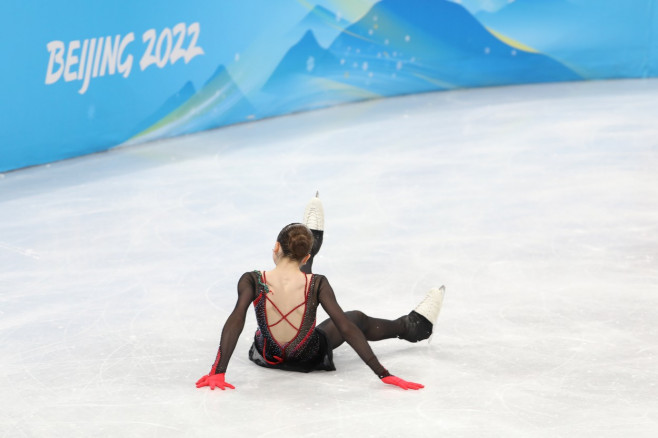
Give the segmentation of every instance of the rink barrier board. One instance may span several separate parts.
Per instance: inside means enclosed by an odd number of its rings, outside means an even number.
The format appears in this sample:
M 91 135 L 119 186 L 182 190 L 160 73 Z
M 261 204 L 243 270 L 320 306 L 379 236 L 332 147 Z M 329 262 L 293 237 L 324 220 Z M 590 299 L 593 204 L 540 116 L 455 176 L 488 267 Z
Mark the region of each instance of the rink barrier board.
M 638 0 L 629 5 L 611 0 L 522 0 L 510 1 L 376 0 L 290 1 L 270 2 L 255 0 L 238 4 L 225 1 L 190 0 L 184 7 L 148 1 L 135 4 L 120 0 L 109 5 L 63 3 L 3 5 L 10 19 L 0 43 L 11 66 L 1 71 L 4 94 L 0 148 L 0 173 L 109 149 L 281 115 L 369 99 L 464 88 L 552 82 L 655 77 L 658 63 L 658 45 L 654 30 L 658 15 L 654 0 Z

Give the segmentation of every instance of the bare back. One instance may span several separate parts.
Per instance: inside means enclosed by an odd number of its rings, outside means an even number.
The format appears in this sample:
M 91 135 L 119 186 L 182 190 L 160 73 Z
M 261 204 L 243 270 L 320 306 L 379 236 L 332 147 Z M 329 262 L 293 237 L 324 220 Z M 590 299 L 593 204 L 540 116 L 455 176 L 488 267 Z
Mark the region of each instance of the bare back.
M 278 343 L 282 345 L 288 343 L 298 335 L 306 309 L 306 299 L 310 282 L 308 276 L 300 271 L 291 276 L 275 271 L 270 271 L 269 273 L 263 272 L 263 278 L 269 291 L 266 296 L 265 308 L 268 327 L 271 334 Z

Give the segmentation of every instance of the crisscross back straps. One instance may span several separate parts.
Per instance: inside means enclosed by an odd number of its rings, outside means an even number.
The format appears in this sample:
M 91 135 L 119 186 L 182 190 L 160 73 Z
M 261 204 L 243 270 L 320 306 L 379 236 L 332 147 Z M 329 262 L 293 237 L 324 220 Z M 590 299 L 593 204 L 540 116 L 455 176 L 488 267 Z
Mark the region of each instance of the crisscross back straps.
M 291 327 L 298 331 L 299 331 L 301 326 L 301 321 L 300 323 L 300 327 L 295 326 L 288 318 L 294 311 L 300 307 L 305 305 L 307 301 L 308 297 L 309 289 L 308 278 L 305 274 L 305 281 L 304 294 L 305 296 L 304 301 L 285 314 L 282 312 L 270 298 L 270 297 L 266 295 L 266 299 L 271 303 L 274 308 L 281 316 L 279 320 L 271 324 L 268 324 L 268 328 L 275 326 L 285 320 Z M 263 271 L 263 278 L 266 284 L 267 282 L 266 275 Z

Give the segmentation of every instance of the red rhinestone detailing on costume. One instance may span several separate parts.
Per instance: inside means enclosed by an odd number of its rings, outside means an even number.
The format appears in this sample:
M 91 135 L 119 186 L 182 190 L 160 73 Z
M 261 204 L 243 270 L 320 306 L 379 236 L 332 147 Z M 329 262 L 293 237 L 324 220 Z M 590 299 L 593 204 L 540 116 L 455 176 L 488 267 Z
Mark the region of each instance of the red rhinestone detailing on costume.
M 217 354 L 216 359 L 211 369 L 211 373 L 209 374 L 216 374 L 216 371 L 221 358 L 221 345 L 220 347 Z
M 282 358 L 278 356 L 273 356 L 276 361 L 272 361 L 268 360 L 265 351 L 266 353 L 266 340 L 264 340 L 263 347 L 262 356 L 264 360 L 268 363 L 272 365 L 277 365 L 283 362 L 283 358 Z

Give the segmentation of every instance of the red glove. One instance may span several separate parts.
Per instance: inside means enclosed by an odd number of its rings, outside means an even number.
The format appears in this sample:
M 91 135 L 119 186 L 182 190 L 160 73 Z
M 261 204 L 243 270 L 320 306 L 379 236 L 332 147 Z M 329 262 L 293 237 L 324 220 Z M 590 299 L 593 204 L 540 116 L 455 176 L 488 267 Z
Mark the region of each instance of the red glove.
M 417 390 L 425 387 L 424 385 L 412 382 L 409 382 L 392 375 L 380 379 L 384 382 L 384 383 L 394 385 L 406 390 L 410 389 Z
M 225 373 L 220 373 L 222 374 L 208 375 L 204 376 L 196 382 L 196 387 L 199 388 L 206 386 L 210 386 L 210 389 L 213 390 L 217 387 L 224 391 L 226 387 L 227 388 L 235 389 L 235 387 L 229 383 L 225 382 Z

